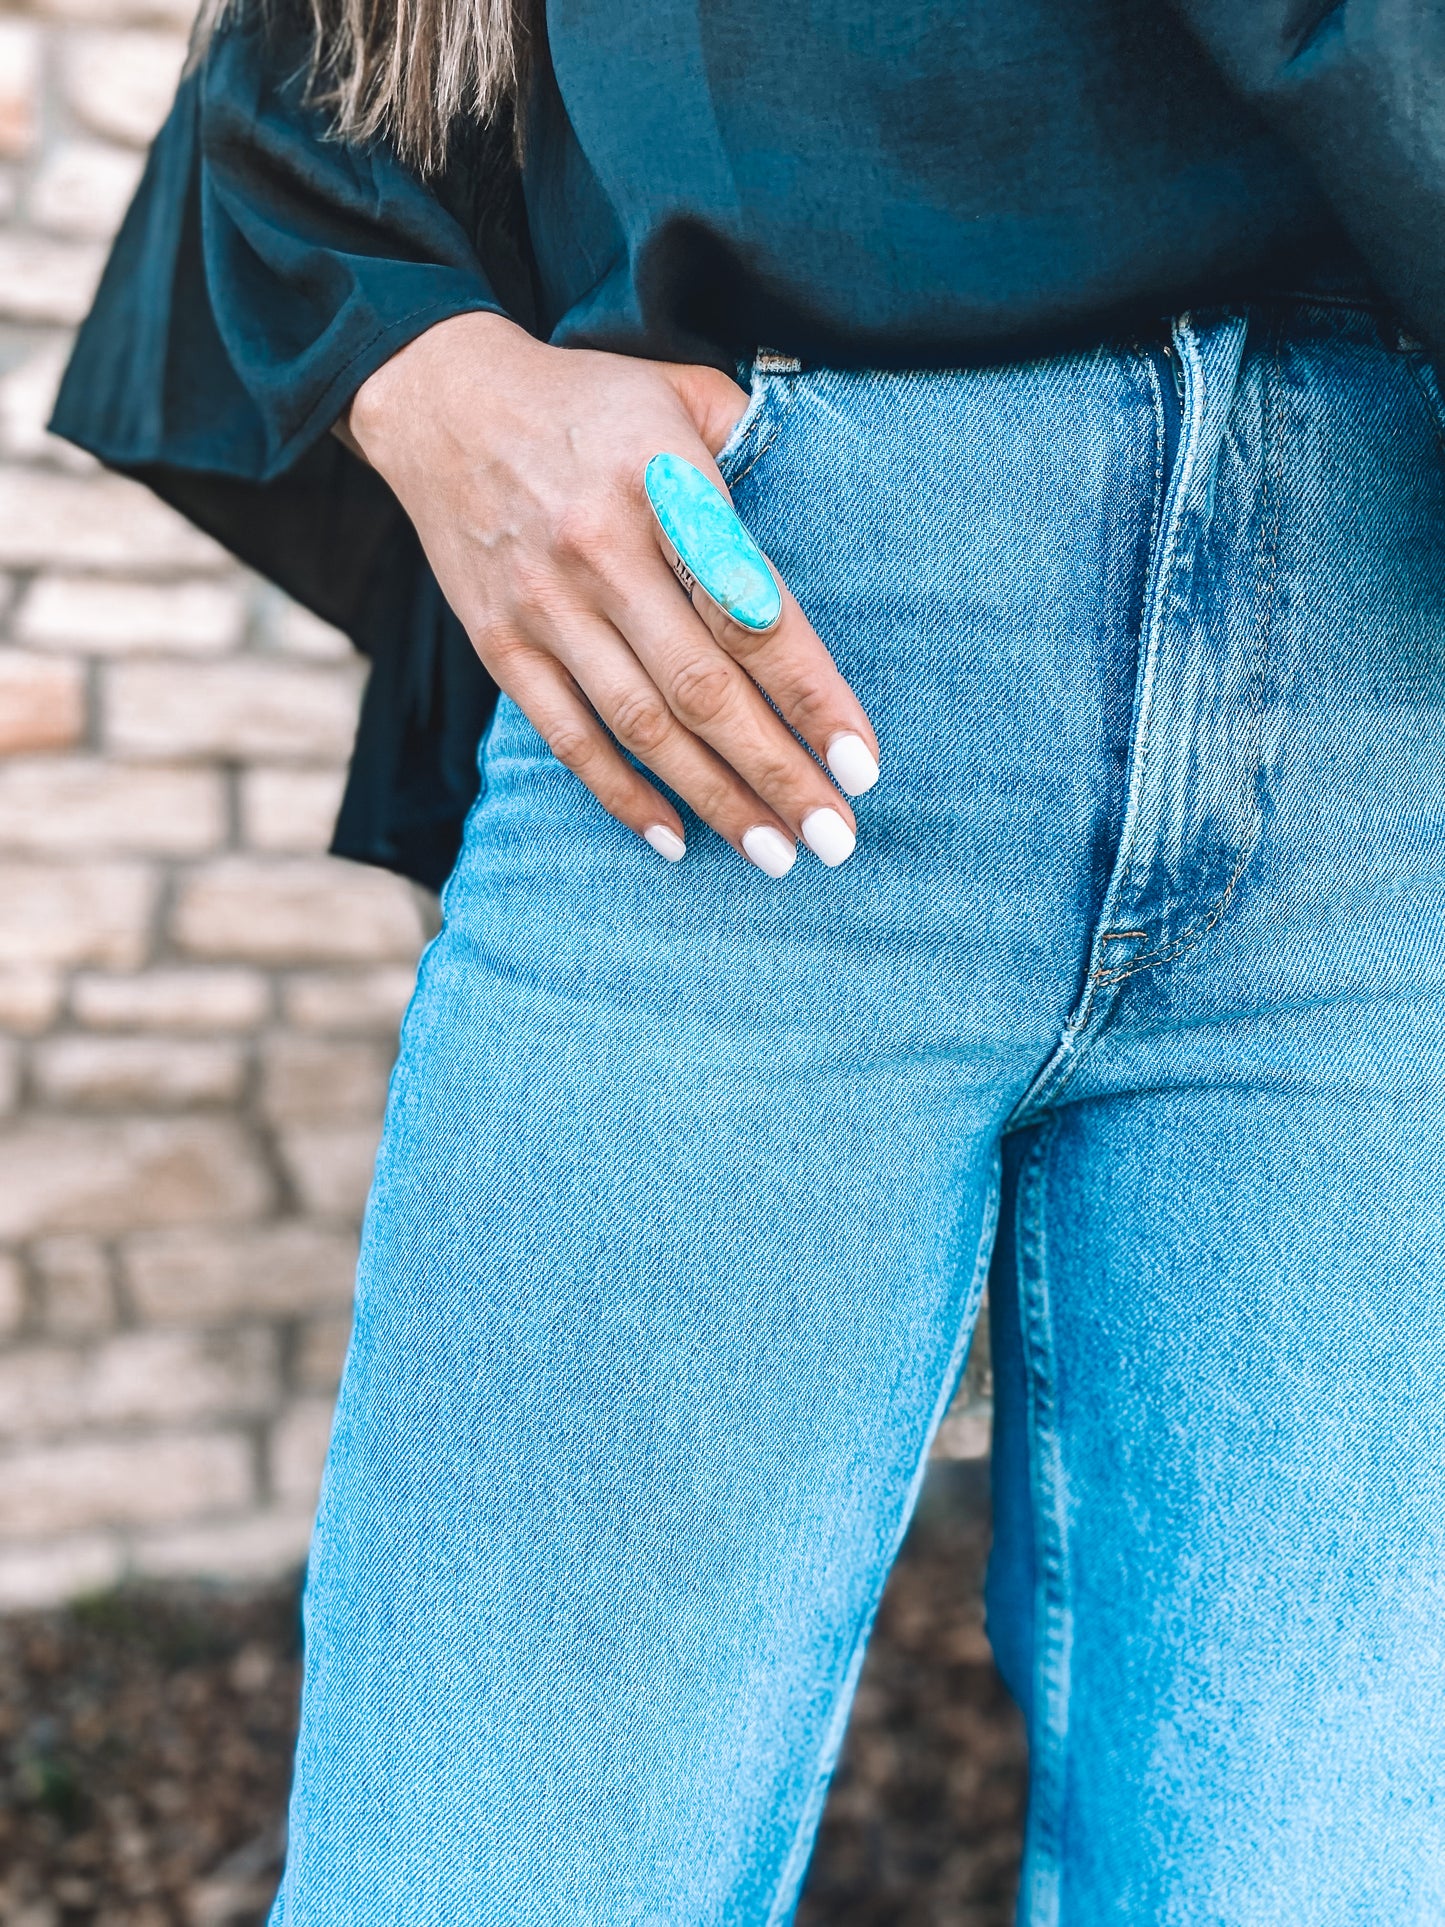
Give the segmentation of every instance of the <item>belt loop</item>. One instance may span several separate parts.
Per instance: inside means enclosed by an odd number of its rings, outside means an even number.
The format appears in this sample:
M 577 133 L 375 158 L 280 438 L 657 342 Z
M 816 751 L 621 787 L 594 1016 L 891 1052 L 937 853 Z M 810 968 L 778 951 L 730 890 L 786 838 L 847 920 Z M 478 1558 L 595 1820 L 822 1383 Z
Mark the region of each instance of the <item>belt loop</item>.
M 760 345 L 756 353 L 753 366 L 757 373 L 772 375 L 795 375 L 802 372 L 802 361 L 798 358 Z

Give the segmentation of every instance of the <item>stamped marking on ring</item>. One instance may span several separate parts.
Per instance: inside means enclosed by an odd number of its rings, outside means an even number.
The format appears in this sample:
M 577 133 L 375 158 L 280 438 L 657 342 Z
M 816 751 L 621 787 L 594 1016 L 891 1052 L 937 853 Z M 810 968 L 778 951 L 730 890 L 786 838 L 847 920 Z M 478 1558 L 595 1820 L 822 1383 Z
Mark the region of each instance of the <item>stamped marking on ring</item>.
M 752 634 L 766 634 L 780 622 L 783 610 L 781 591 L 766 559 L 726 499 L 704 473 L 679 456 L 663 452 L 650 459 L 644 475 L 645 490 L 660 533 L 663 550 L 678 579 L 706 620 L 713 611 Z

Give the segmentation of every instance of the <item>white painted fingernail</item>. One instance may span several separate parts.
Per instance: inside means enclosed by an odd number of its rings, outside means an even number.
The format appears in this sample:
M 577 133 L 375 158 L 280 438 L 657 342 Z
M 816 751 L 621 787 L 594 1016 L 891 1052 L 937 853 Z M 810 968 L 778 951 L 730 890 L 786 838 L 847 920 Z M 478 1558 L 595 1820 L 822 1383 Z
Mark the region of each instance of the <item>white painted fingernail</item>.
M 670 862 L 679 861 L 686 853 L 686 842 L 669 828 L 662 825 L 653 825 L 643 832 L 644 840 L 656 851 Z
M 784 877 L 793 866 L 797 854 L 796 845 L 771 825 L 751 828 L 742 839 L 743 850 L 750 860 L 767 874 L 775 878 Z
M 829 769 L 845 793 L 851 797 L 863 794 L 875 785 L 879 777 L 879 764 L 861 737 L 853 732 L 838 734 L 827 744 L 826 759 Z
M 856 846 L 856 835 L 839 813 L 830 808 L 817 808 L 803 819 L 801 826 L 803 838 L 815 855 L 828 867 L 835 867 L 848 860 Z

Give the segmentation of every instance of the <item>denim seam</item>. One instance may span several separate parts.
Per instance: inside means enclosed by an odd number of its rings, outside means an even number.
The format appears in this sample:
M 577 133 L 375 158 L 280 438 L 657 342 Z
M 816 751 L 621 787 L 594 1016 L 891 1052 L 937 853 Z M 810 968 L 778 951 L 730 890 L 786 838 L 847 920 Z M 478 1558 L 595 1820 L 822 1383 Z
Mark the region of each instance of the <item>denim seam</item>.
M 1248 724 L 1246 734 L 1245 779 L 1252 784 L 1257 780 L 1263 732 L 1263 685 L 1277 597 L 1281 518 L 1283 447 L 1281 404 L 1272 389 L 1267 361 L 1262 379 L 1261 418 L 1265 446 L 1261 470 L 1262 507 L 1261 538 L 1264 548 L 1260 572 L 1263 578 L 1250 671 Z M 1132 959 L 1114 971 L 1095 971 L 1095 980 L 1102 985 L 1116 985 L 1138 972 L 1177 960 L 1196 946 L 1222 920 L 1257 846 L 1261 819 L 1256 801 L 1253 823 L 1243 851 L 1220 896 L 1203 918 L 1189 925 L 1168 947 Z
M 1146 355 L 1142 358 L 1152 406 L 1155 412 L 1155 451 L 1153 493 L 1154 510 L 1151 533 L 1153 542 L 1158 540 L 1167 503 L 1166 470 L 1166 457 L 1168 433 L 1165 417 L 1165 403 L 1159 371 L 1152 357 Z
M 786 414 L 792 403 L 792 394 L 785 377 L 770 373 L 758 375 L 758 402 L 752 421 L 747 423 L 731 453 L 734 462 L 744 456 L 752 443 L 750 458 L 743 465 L 728 472 L 719 466 L 730 493 L 753 471 L 776 442 Z
M 1164 512 L 1162 538 L 1148 592 L 1144 622 L 1145 653 L 1138 706 L 1138 715 L 1125 812 L 1125 825 L 1130 834 L 1130 848 L 1120 854 L 1127 858 L 1127 874 L 1119 896 L 1133 898 L 1140 883 L 1144 855 L 1138 833 L 1138 815 L 1155 722 L 1155 687 L 1165 625 L 1173 601 L 1175 566 L 1186 521 L 1193 519 L 1188 506 L 1198 460 L 1204 420 L 1203 368 L 1192 329 L 1186 337 L 1176 328 L 1176 338 L 1187 381 L 1176 471 Z
M 739 470 L 737 464 L 747 456 L 759 434 L 764 428 L 768 411 L 770 378 L 758 370 L 754 363 L 749 378 L 750 393 L 747 405 L 715 457 L 719 471 L 729 489 L 746 469 Z
M 1441 396 L 1436 375 L 1426 356 L 1420 353 L 1406 352 L 1404 358 L 1414 384 L 1424 401 L 1441 455 L 1445 461 L 1445 397 Z
M 1152 682 L 1152 622 L 1164 539 L 1180 499 L 1186 437 L 1192 434 L 1194 414 L 1181 421 L 1178 460 L 1166 487 L 1165 454 L 1167 432 L 1158 372 L 1151 357 L 1142 355 L 1154 425 L 1154 491 L 1151 515 L 1151 551 L 1139 624 L 1138 656 L 1129 777 L 1113 868 L 1131 863 L 1131 848 L 1137 833 L 1137 788 Z M 1009 1117 L 1007 1128 L 1012 1131 L 1032 1122 L 1059 1098 L 1085 1057 L 1085 1041 L 1092 1042 L 1102 1027 L 1094 1024 L 1098 988 L 1109 979 L 1087 965 L 1082 995 L 1064 1027 L 1056 1047 Z M 1125 934 L 1102 927 L 1105 911 L 1116 893 L 1112 879 L 1100 915 L 1100 928 L 1090 948 L 1090 966 L 1102 943 Z
M 1048 1171 L 1061 1125 L 1056 1117 L 1045 1126 L 1027 1161 L 1019 1189 L 1017 1231 L 1020 1322 L 1025 1358 L 1030 1450 L 1030 1482 L 1035 1533 L 1035 1654 L 1030 1735 L 1031 1768 L 1020 1913 L 1021 1927 L 1057 1927 L 1060 1916 L 1073 1612 L 1069 1588 L 1066 1496 L 1058 1431 L 1044 1212 Z
M 873 1609 L 862 1622 L 838 1687 L 834 1711 L 818 1750 L 814 1784 L 804 1804 L 790 1849 L 782 1867 L 765 1927 L 781 1927 L 790 1918 L 807 1866 L 818 1821 L 847 1728 L 853 1699 L 882 1594 L 881 1587 Z M 932 1445 L 949 1407 L 963 1369 L 987 1278 L 996 1236 L 1001 1193 L 1001 1156 L 996 1148 L 989 1187 L 984 1203 L 973 1274 L 950 1358 L 926 1432 L 921 1454 L 903 1501 L 885 1561 L 885 1575 L 894 1563 L 916 1506 L 927 1469 Z

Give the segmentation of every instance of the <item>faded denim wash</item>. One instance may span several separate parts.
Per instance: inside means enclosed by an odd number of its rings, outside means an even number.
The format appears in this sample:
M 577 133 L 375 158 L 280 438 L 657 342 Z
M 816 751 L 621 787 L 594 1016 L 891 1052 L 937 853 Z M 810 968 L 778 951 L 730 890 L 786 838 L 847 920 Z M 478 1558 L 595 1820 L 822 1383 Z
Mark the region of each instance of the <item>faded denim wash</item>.
M 305 1705 L 278 1927 L 766 1927 L 791 1919 L 872 1618 L 992 1268 L 999 1384 L 990 1633 L 1031 1728 L 1032 1784 L 1020 1920 L 1029 1927 L 1439 1927 L 1445 1903 L 1445 427 L 1431 370 L 1383 316 L 1324 299 L 1180 319 L 1161 344 L 968 373 L 763 373 L 724 463 L 742 515 L 796 591 L 878 724 L 884 767 L 851 862 L 770 881 L 694 822 L 688 858 L 672 868 L 604 815 L 505 702 L 484 745 L 484 785 L 406 1023 L 364 1240 L 356 1315 L 308 1583 Z

